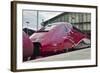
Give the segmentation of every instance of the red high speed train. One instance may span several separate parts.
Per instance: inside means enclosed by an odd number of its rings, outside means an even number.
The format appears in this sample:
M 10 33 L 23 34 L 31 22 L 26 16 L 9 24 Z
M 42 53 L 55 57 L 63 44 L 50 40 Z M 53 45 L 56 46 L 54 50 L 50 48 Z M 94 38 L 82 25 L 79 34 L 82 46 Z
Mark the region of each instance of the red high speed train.
M 43 28 L 42 29 L 42 30 L 35 32 L 31 37 L 30 35 L 30 40 L 31 40 L 34 46 L 33 56 L 47 56 L 58 52 L 62 52 L 67 51 L 78 46 L 83 40 L 87 38 L 87 35 L 82 32 L 78 29 L 70 24 L 71 23 L 63 22 L 59 22 L 55 23 L 49 24 Z
M 23 34 L 23 59 L 24 61 L 29 59 L 28 58 L 28 57 L 32 57 L 30 58 L 32 59 L 38 56 L 48 56 L 54 54 L 58 52 L 61 52 L 59 53 L 64 52 L 72 49 L 76 49 L 74 48 L 76 47 L 82 42 L 86 39 L 88 39 L 86 34 L 85 34 L 78 29 L 72 25 L 66 22 L 56 22 L 58 23 L 49 24 L 38 31 L 34 33 L 29 37 L 24 31 Z

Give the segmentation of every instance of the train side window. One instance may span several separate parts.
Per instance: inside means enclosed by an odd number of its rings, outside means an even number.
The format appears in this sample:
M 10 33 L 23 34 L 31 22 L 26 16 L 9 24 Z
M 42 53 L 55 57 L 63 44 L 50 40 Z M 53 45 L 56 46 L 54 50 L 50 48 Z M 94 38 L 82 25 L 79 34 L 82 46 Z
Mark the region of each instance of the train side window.
M 68 32 L 68 30 L 65 26 L 64 28 L 64 31 L 67 32 Z

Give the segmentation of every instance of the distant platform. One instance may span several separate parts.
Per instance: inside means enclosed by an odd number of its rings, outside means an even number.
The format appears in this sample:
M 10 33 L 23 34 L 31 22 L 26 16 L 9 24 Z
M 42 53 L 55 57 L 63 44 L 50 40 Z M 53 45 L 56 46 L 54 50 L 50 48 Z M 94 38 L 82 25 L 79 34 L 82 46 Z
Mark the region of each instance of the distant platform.
M 55 61 L 59 61 L 72 60 L 78 60 L 91 59 L 91 48 L 85 48 L 87 49 L 78 50 L 70 52 L 60 54 L 46 57 L 41 58 L 33 60 L 27 61 L 28 62 L 42 62 Z

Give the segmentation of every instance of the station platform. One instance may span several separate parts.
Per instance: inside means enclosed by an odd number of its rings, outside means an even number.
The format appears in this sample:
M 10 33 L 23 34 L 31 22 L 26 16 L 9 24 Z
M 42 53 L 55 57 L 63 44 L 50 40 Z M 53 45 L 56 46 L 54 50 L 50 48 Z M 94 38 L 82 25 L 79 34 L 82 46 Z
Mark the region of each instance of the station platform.
M 46 57 L 40 58 L 34 60 L 26 61 L 29 62 L 42 62 L 55 61 L 59 61 L 72 60 L 80 60 L 87 59 L 91 59 L 91 48 L 86 48 L 84 49 L 78 50 L 64 53 L 56 55 Z

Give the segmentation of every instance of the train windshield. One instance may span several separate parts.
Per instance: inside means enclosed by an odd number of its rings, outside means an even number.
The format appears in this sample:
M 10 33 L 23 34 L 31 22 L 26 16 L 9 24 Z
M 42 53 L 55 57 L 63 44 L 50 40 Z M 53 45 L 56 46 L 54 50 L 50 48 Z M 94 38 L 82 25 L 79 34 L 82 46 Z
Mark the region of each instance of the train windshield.
M 54 28 L 56 25 L 47 25 L 44 30 L 44 31 L 48 31 Z

